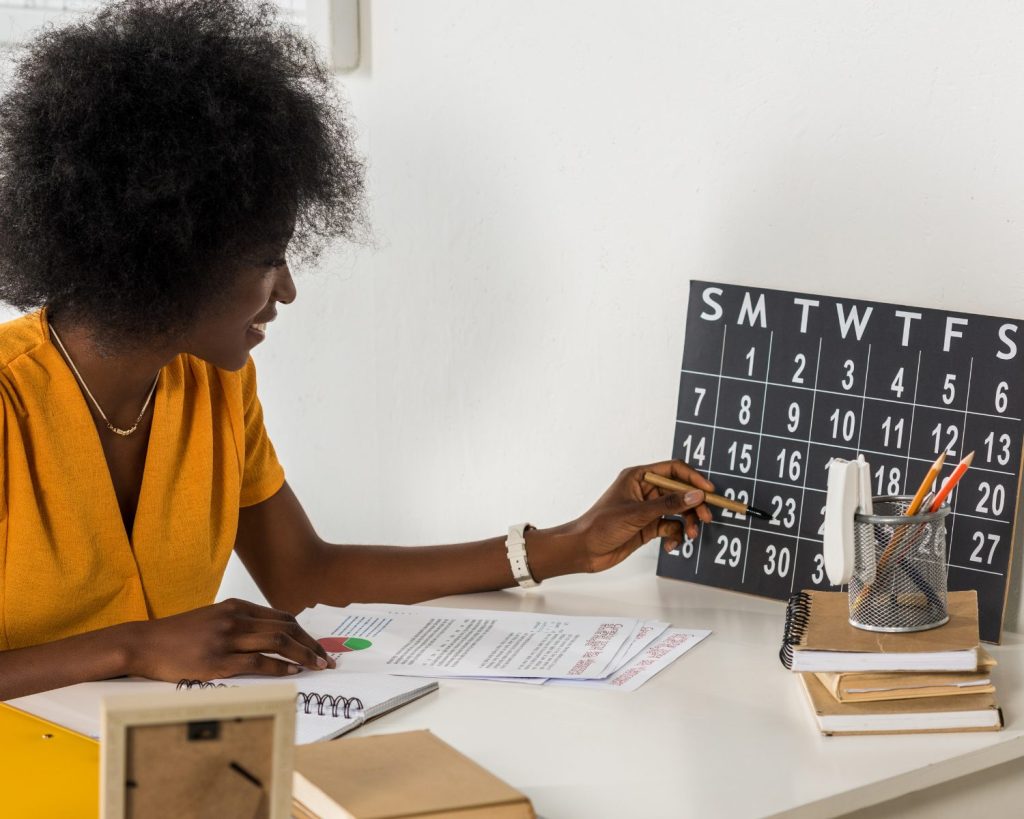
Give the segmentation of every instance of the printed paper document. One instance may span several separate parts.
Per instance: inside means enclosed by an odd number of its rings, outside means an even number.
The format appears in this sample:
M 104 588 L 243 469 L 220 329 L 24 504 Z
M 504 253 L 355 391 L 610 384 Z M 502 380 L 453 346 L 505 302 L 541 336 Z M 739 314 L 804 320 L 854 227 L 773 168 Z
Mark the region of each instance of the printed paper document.
M 616 661 L 640 626 L 636 618 L 570 616 L 530 613 L 415 606 L 357 604 L 343 608 L 317 607 L 300 615 L 300 623 L 332 653 L 347 670 L 433 677 L 472 677 L 601 679 L 616 667 Z

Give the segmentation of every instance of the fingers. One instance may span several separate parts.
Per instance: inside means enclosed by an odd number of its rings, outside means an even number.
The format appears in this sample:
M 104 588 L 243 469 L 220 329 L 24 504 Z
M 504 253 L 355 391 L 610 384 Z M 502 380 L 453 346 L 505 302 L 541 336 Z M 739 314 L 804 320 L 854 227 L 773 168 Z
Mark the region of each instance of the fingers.
M 667 551 L 677 548 L 683 543 L 684 538 L 694 539 L 698 533 L 696 519 L 691 512 L 686 512 L 682 521 L 676 518 L 657 518 L 643 527 L 620 548 L 627 554 L 631 553 L 644 544 L 659 537 L 663 540 L 663 548 Z
M 241 616 L 246 616 L 264 620 L 279 620 L 287 622 L 295 622 L 295 617 L 288 612 L 260 605 L 236 598 L 232 598 L 223 601 L 216 606 L 227 609 L 230 613 Z
M 637 467 L 632 470 L 638 481 L 642 482 L 644 472 L 650 471 L 665 477 L 671 478 L 691 485 L 708 492 L 714 492 L 714 484 L 697 471 L 684 462 L 677 460 L 670 460 Z
M 683 525 L 677 520 L 667 519 L 663 519 L 658 522 L 655 537 L 661 537 L 664 541 L 664 547 L 668 551 L 681 545 L 684 537 L 683 533 L 684 529 Z
M 702 503 L 694 509 L 694 515 L 704 523 L 711 523 L 713 520 L 713 514 L 707 504 Z
M 629 522 L 636 525 L 643 521 L 639 526 L 640 531 L 637 545 L 641 545 L 657 537 L 664 538 L 666 551 L 681 546 L 684 536 L 692 540 L 698 536 L 700 521 L 710 522 L 710 511 L 702 502 L 704 493 L 692 492 L 683 495 L 675 494 L 657 497 L 637 505 L 645 508 Z M 675 517 L 663 517 L 670 514 Z
M 253 621 L 249 626 L 250 630 L 235 637 L 231 647 L 236 653 L 258 655 L 265 653 L 275 654 L 298 665 L 314 670 L 318 670 L 328 667 L 328 659 L 298 639 L 296 632 L 280 621 Z M 303 635 L 306 634 L 296 625 L 296 630 Z
M 301 670 L 300 666 L 260 653 L 238 653 L 225 658 L 223 671 L 217 676 L 228 677 L 243 675 L 257 675 L 283 677 L 293 675 Z
M 672 519 L 663 519 L 658 522 L 654 537 L 659 537 L 664 540 L 663 547 L 667 552 L 682 545 L 684 538 L 695 540 L 699 534 L 699 525 L 697 516 L 692 511 L 686 513 L 683 517 L 683 521 Z
M 337 665 L 320 643 L 299 626 L 294 616 L 287 612 L 236 599 L 231 599 L 217 605 L 227 610 L 236 627 L 244 634 L 254 635 L 258 633 L 272 636 L 259 638 L 253 636 L 246 645 L 268 640 L 280 644 L 267 647 L 243 647 L 236 650 L 247 651 L 271 651 L 293 660 L 309 668 L 332 668 Z
M 663 491 L 643 481 L 643 474 L 648 471 L 683 482 L 709 492 L 714 490 L 714 485 L 701 474 L 682 461 L 674 460 L 637 467 L 632 470 L 638 474 L 643 488 L 643 498 L 649 499 Z M 694 495 L 684 495 L 686 506 L 694 509 L 693 513 L 688 513 L 684 516 L 687 521 L 686 531 L 689 537 L 696 537 L 698 522 L 711 523 L 714 518 L 710 509 L 703 501 L 704 497 L 696 500 Z
M 664 546 L 667 552 L 682 544 L 683 532 L 689 540 L 695 540 L 699 534 L 699 527 L 701 523 L 711 523 L 713 519 L 711 511 L 706 504 L 702 503 L 683 513 L 681 525 L 678 521 L 670 520 L 663 520 L 659 525 L 658 536 L 666 540 Z M 675 524 L 674 528 L 671 524 Z
M 627 516 L 627 522 L 638 530 L 642 529 L 654 521 L 666 516 L 683 516 L 690 510 L 703 506 L 704 494 L 698 490 L 692 490 L 686 493 L 668 493 L 641 502 L 630 504 Z

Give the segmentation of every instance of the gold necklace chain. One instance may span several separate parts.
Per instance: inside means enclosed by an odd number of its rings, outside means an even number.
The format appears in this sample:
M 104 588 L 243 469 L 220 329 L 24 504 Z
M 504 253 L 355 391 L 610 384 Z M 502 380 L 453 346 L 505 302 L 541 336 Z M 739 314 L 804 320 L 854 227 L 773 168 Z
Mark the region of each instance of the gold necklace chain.
M 158 383 L 160 373 L 158 372 L 141 410 L 133 425 L 126 430 L 113 425 L 108 419 L 77 368 L 54 328 L 50 324 L 49 329 L 51 335 L 58 345 L 81 386 L 101 417 L 107 428 L 112 432 L 123 437 L 129 436 L 135 432 L 147 410 Z

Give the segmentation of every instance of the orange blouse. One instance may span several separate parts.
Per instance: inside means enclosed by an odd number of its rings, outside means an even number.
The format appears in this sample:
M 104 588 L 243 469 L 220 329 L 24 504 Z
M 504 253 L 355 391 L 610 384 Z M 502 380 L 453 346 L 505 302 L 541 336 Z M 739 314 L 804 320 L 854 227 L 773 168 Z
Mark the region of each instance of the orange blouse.
M 252 359 L 240 372 L 225 372 L 191 355 L 181 354 L 162 369 L 155 396 L 145 469 L 131 539 L 127 536 L 96 427 L 74 375 L 50 340 L 45 310 L 0 325 L 0 650 L 33 645 L 124 622 L 166 616 L 212 603 L 234 544 L 240 507 L 256 504 L 278 492 L 285 477 L 265 430 Z

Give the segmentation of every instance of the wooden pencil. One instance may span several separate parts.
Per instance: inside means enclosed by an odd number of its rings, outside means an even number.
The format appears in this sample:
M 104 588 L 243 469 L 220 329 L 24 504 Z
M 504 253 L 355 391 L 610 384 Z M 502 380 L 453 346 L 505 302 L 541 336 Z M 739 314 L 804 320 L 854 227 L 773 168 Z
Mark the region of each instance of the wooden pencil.
M 716 494 L 707 492 L 697 487 L 647 471 L 642 479 L 646 482 L 660 488 L 676 492 L 685 492 L 693 490 L 703 491 L 705 496 L 705 502 L 709 505 L 729 510 L 735 513 L 765 519 L 771 519 L 771 515 L 763 510 L 748 504 Z

